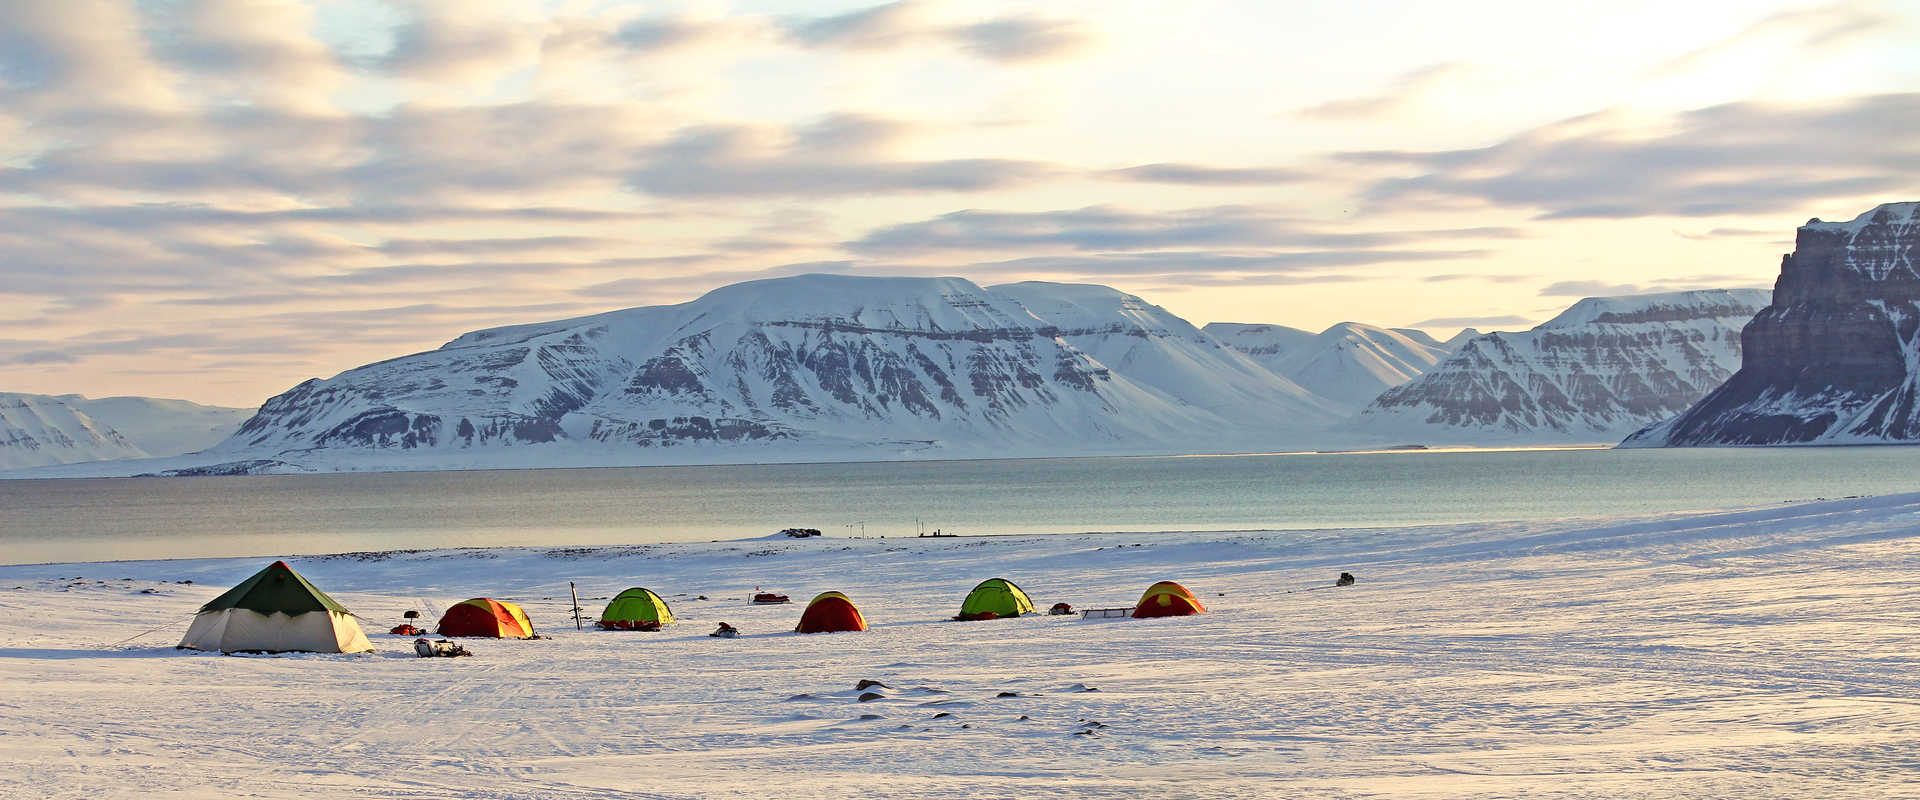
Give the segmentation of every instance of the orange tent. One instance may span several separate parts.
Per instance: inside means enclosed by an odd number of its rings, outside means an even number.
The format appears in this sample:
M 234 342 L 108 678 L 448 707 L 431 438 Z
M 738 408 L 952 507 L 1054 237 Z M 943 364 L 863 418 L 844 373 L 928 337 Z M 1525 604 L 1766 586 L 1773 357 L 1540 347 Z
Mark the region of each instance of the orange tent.
M 807 606 L 796 628 L 798 633 L 814 633 L 848 631 L 864 631 L 869 628 L 860 611 L 846 595 L 836 591 L 829 591 L 816 596 Z
M 1180 584 L 1170 581 L 1163 581 L 1154 584 L 1147 589 L 1136 606 L 1132 616 L 1138 618 L 1181 616 L 1203 613 L 1207 610 L 1192 593 Z
M 455 605 L 446 612 L 439 621 L 436 630 L 439 635 L 505 638 L 534 638 L 534 629 L 523 610 L 516 604 L 484 598 L 474 598 Z

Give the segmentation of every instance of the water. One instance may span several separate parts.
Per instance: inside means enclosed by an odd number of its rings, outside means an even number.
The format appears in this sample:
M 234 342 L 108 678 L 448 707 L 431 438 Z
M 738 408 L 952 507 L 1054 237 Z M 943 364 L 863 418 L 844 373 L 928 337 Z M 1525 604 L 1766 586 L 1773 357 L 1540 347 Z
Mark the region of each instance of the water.
M 833 535 L 914 536 L 917 522 L 955 534 L 1369 527 L 1730 508 L 1818 498 L 1920 491 L 1920 447 L 1522 451 L 1171 457 L 543 470 L 153 479 L 0 480 L 0 563 L 278 555 L 437 547 L 659 543 L 763 536 L 784 527 L 814 527 Z

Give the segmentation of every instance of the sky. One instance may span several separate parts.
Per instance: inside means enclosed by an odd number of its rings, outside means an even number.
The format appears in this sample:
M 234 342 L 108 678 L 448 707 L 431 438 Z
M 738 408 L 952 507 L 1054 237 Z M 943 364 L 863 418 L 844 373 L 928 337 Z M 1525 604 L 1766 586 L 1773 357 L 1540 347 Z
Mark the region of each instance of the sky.
M 1527 329 L 1584 296 L 1771 284 L 1796 227 L 1810 218 L 1849 219 L 1879 203 L 1920 198 L 1920 7 L 1912 2 L 1345 2 L 1098 0 L 709 1 L 497 0 L 0 0 L 0 391 L 160 396 L 249 408 L 303 380 L 438 346 L 468 330 L 690 300 L 727 283 L 812 272 L 1100 283 L 1142 296 L 1190 320 L 1276 323 L 1314 330 L 1345 320 L 1453 332 Z

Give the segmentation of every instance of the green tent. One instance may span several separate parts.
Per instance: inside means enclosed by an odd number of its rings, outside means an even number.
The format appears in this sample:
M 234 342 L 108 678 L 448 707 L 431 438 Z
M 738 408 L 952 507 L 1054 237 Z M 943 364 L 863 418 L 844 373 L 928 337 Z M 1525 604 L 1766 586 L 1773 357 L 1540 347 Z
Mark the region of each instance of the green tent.
M 293 651 L 332 652 L 365 652 L 373 649 L 363 631 L 347 609 L 306 580 L 283 561 L 279 560 L 202 606 L 178 647 L 203 650 L 284 652 Z
M 611 600 L 605 608 L 598 625 L 605 629 L 633 629 L 643 627 L 655 627 L 673 623 L 675 619 L 667 604 L 658 594 L 641 587 L 633 587 L 622 592 Z
M 1035 612 L 1035 607 L 1026 593 L 1010 581 L 1002 578 L 993 578 L 978 584 L 965 598 L 958 619 L 972 619 L 1014 617 Z

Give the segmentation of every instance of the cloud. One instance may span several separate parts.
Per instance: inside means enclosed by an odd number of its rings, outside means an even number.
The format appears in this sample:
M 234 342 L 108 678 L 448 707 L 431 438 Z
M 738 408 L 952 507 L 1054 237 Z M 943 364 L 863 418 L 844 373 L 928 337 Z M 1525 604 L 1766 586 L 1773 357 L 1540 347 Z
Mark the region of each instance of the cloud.
M 74 108 L 158 110 L 178 108 L 179 102 L 167 72 L 156 63 L 141 32 L 141 20 L 130 4 L 108 0 L 72 0 L 68 2 L 41 2 L 37 0 L 0 0 L 0 109 L 11 112 L 47 113 Z
M 668 141 L 648 150 L 645 164 L 627 173 L 627 184 L 635 190 L 662 197 L 817 196 L 937 191 L 966 192 L 1013 187 L 1061 175 L 1064 168 L 1041 162 L 1006 159 L 976 158 L 918 161 L 893 159 L 888 153 L 911 126 L 871 116 L 833 115 L 811 124 L 787 129 L 745 125 L 707 126 L 683 129 Z
M 1777 230 L 1769 230 L 1721 227 L 1698 233 L 1690 233 L 1678 230 L 1673 231 L 1675 235 L 1684 239 L 1700 241 L 1728 238 L 1754 238 L 1759 237 L 1778 238 L 1781 232 Z
M 1409 324 L 1407 327 L 1430 328 L 1470 327 L 1483 329 L 1518 326 L 1529 326 L 1533 324 L 1531 318 L 1513 315 L 1491 315 L 1489 316 L 1469 316 L 1432 318 Z
M 930 45 L 949 45 L 976 57 L 1004 64 L 1029 63 L 1068 56 L 1083 50 L 1096 39 L 1085 23 L 1022 14 L 998 17 L 961 25 L 942 22 L 933 3 L 903 0 L 833 16 L 785 20 L 782 26 L 789 40 L 804 47 L 881 52 Z
M 1718 59 L 1749 48 L 1765 48 L 1769 61 L 1785 62 L 1784 51 L 1795 50 L 1816 54 L 1841 48 L 1864 38 L 1898 29 L 1898 19 L 1872 4 L 1855 2 L 1833 2 L 1821 6 L 1780 11 L 1748 26 L 1733 36 L 1673 58 L 1654 66 L 1649 72 L 1657 76 L 1668 76 L 1690 72 Z
M 1467 280 L 1472 280 L 1503 284 L 1522 282 L 1538 277 L 1530 275 L 1449 273 L 1443 274 L 1427 275 L 1420 279 L 1425 282 L 1449 282 Z
M 774 30 L 760 18 L 746 17 L 707 19 L 680 16 L 651 18 L 630 21 L 619 26 L 610 38 L 612 42 L 633 52 L 647 55 L 679 53 L 718 47 L 737 46 L 761 40 L 770 40 Z M 551 38 L 546 48 L 551 51 L 556 43 Z
M 1650 290 L 1635 284 L 1625 283 L 1618 284 L 1592 280 L 1558 281 L 1540 290 L 1539 296 L 1601 297 L 1624 296 L 1646 293 Z
M 182 0 L 150 13 L 151 37 L 158 42 L 156 53 L 163 61 L 191 75 L 197 90 L 213 93 L 215 101 L 247 103 L 318 113 L 332 108 L 331 97 L 351 80 L 345 63 L 308 32 L 316 25 L 312 8 L 298 3 L 254 2 L 250 0 Z
M 1371 119 L 1385 116 L 1413 105 L 1424 95 L 1469 71 L 1469 67 L 1459 63 L 1438 63 L 1408 72 L 1398 77 L 1388 89 L 1380 94 L 1334 100 L 1301 109 L 1295 114 L 1303 118 L 1329 120 Z
M 25 365 L 60 364 L 72 364 L 79 363 L 80 359 L 72 354 L 55 350 L 32 350 L 15 356 L 9 359 L 9 363 Z
M 1020 16 L 1002 18 L 952 29 L 947 34 L 960 43 L 966 51 L 983 58 L 1004 63 L 1030 62 L 1069 56 L 1081 50 L 1091 43 L 1092 37 L 1081 24 L 1069 21 Z
M 1196 275 L 1202 273 L 1288 273 L 1391 263 L 1420 262 L 1482 257 L 1487 252 L 1475 250 L 1410 251 L 1402 250 L 1338 250 L 1283 253 L 1243 254 L 1206 251 L 1183 251 L 1105 254 L 1085 256 L 1030 257 L 1001 261 L 967 264 L 962 271 L 970 275 L 1047 273 L 1109 276 L 1116 275 Z M 1312 281 L 1344 280 L 1348 278 L 1319 277 Z M 1295 282 L 1307 282 L 1296 277 Z
M 463 0 L 457 4 L 432 0 L 413 0 L 405 3 L 410 18 L 394 32 L 392 49 L 376 65 L 396 74 L 441 85 L 485 85 L 501 79 L 516 70 L 536 65 L 540 56 L 541 45 L 549 30 L 547 21 L 531 17 L 519 7 L 503 0 Z
M 1190 246 L 1284 248 L 1379 248 L 1442 239 L 1481 238 L 1513 238 L 1520 234 L 1513 229 L 1500 227 L 1399 231 L 1341 230 L 1288 217 L 1272 209 L 1249 206 L 1218 206 L 1162 212 L 1136 212 L 1109 206 L 1092 206 L 1080 209 L 1040 212 L 957 211 L 927 220 L 881 227 L 845 245 L 859 253 L 899 255 L 952 251 L 1046 249 L 1070 251 L 1159 249 Z
M 1303 171 L 1269 167 L 1233 168 L 1184 163 L 1154 163 L 1139 166 L 1108 171 L 1107 176 L 1138 182 L 1212 186 L 1257 186 L 1296 182 L 1309 179 L 1312 175 Z
M 1852 98 L 1808 107 L 1737 102 L 1685 112 L 1650 130 L 1630 125 L 1617 114 L 1588 115 L 1541 127 L 1485 148 L 1437 151 L 1369 151 L 1342 154 L 1350 162 L 1411 167 L 1424 174 L 1377 181 L 1364 194 L 1376 206 L 1432 199 L 1467 199 L 1497 207 L 1535 209 L 1540 219 L 1706 216 L 1787 211 L 1823 200 L 1920 191 L 1920 138 L 1909 134 L 1920 126 L 1920 92 Z

